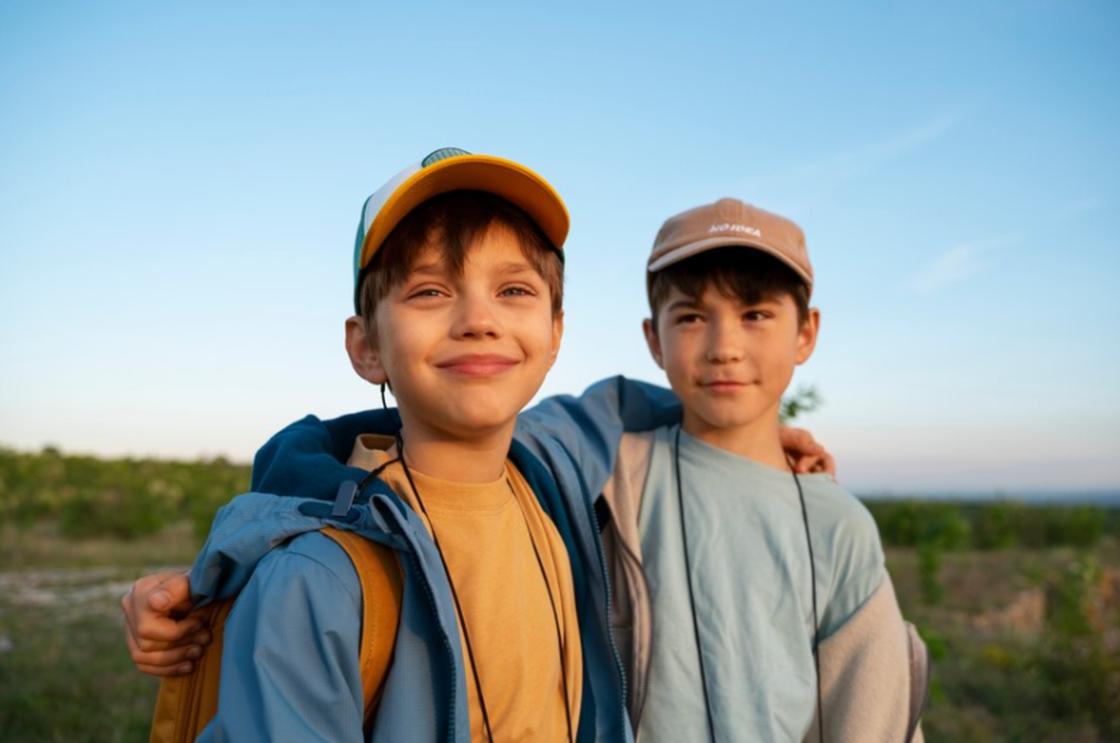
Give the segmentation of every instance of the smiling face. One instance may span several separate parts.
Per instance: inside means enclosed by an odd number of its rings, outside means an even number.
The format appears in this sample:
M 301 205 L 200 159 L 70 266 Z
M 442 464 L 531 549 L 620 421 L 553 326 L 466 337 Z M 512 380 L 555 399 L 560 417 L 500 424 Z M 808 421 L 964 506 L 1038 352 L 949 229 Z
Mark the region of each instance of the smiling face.
M 554 312 L 549 286 L 530 262 L 515 232 L 496 222 L 476 238 L 458 269 L 449 265 L 437 244 L 429 244 L 420 252 L 404 279 L 392 287 L 377 305 L 371 328 L 355 317 L 347 323 L 347 344 L 355 370 L 375 385 L 388 381 L 398 402 L 405 431 L 465 441 L 513 430 L 517 415 L 538 390 L 557 355 L 562 333 L 562 312 Z
M 777 428 L 782 395 L 789 384 L 795 367 L 811 356 L 819 325 L 819 312 L 812 308 L 801 321 L 796 301 L 788 292 L 770 292 L 747 300 L 709 284 L 696 297 L 685 293 L 679 286 L 670 285 L 652 320 L 645 321 L 644 329 L 652 356 L 667 375 L 672 388 L 683 403 L 685 430 L 702 438 L 706 432 L 728 432 L 740 428 L 763 426 Z

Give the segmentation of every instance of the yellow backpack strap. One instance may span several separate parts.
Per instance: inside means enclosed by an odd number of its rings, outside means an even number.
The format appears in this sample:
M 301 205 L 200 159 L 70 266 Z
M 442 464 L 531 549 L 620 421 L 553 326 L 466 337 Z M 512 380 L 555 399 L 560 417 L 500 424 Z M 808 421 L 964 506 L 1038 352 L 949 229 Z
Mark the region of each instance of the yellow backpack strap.
M 325 526 L 321 532 L 338 543 L 347 554 L 355 567 L 362 588 L 362 625 L 360 647 L 360 666 L 363 686 L 365 719 L 367 726 L 375 709 L 394 648 L 401 606 L 402 581 L 399 563 L 390 548 L 367 539 L 353 532 Z
M 225 622 L 234 603 L 233 598 L 210 604 L 194 612 L 211 631 L 212 640 L 190 674 L 174 677 L 164 677 L 161 682 L 150 732 L 149 743 L 188 743 L 195 740 L 216 713 Z

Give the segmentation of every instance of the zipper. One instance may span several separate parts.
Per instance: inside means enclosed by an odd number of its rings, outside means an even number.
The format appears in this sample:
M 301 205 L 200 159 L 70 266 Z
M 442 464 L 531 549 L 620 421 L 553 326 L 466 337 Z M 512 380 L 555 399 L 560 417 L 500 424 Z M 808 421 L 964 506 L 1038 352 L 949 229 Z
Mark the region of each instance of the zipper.
M 442 631 L 442 625 L 439 620 L 438 608 L 434 593 L 415 552 L 410 551 L 409 555 L 424 587 L 431 611 L 441 629 L 440 633 L 444 649 L 447 655 L 448 664 L 453 679 L 456 671 L 453 649 L 446 632 Z M 455 728 L 456 686 L 453 680 L 450 691 L 449 724 L 447 739 L 448 743 L 454 743 L 455 737 Z
M 428 606 L 440 629 L 440 635 L 446 656 L 451 679 L 455 679 L 456 669 L 453 649 L 449 638 L 443 627 L 439 614 L 437 602 L 429 580 L 412 545 L 408 543 L 408 549 L 407 553 L 413 565 L 428 601 Z M 456 728 L 456 686 L 453 680 L 450 689 L 450 696 L 448 714 L 448 726 L 447 743 L 454 743 Z M 390 503 L 390 512 L 396 531 L 403 536 L 406 531 L 396 514 L 392 514 Z M 372 497 L 368 506 L 372 508 Z M 405 542 L 409 541 L 405 536 Z
M 620 707 L 623 711 L 625 722 L 627 690 L 627 681 L 625 672 L 610 623 L 610 608 L 612 604 L 612 593 L 600 536 L 597 527 L 598 522 L 590 499 L 583 496 L 584 505 L 594 532 L 593 539 L 605 590 L 606 606 L 606 615 L 604 625 L 606 630 L 609 647 L 611 651 L 621 690 Z
M 651 594 L 649 583 L 646 577 L 642 561 L 627 542 L 622 537 L 620 531 L 616 526 L 612 513 L 612 520 L 610 526 L 616 543 L 625 555 L 637 569 L 630 571 L 636 574 L 644 589 L 647 599 Z M 641 698 L 635 712 L 635 717 L 631 721 L 636 742 L 638 738 L 638 732 L 648 692 L 649 674 L 647 669 L 641 691 Z M 645 607 L 650 627 L 649 631 L 652 645 L 653 624 L 654 618 L 651 606 Z

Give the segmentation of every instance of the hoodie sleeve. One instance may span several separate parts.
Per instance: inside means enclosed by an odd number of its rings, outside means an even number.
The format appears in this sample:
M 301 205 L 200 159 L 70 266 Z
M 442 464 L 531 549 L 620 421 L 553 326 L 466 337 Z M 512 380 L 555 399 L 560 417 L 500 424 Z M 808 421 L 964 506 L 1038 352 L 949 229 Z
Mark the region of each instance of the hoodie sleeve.
M 598 493 L 609 478 L 623 433 L 649 430 L 678 421 L 681 414 L 680 403 L 670 390 L 647 383 L 616 376 L 601 381 L 591 386 L 579 397 L 564 395 L 547 398 L 520 416 L 515 437 L 539 458 L 552 465 L 554 473 L 560 475 L 556 468 L 559 463 L 570 463 L 574 469 L 571 475 L 578 476 L 591 492 Z
M 318 532 L 302 536 L 263 557 L 235 604 L 225 624 L 218 712 L 199 737 L 198 741 L 362 741 L 363 697 L 359 660 L 361 603 L 360 584 L 349 560 L 340 548 Z
M 888 575 L 864 605 L 835 633 L 821 642 L 819 650 L 825 740 L 922 741 L 921 729 L 918 725 L 928 688 L 924 646 L 910 632 L 902 617 Z M 803 741 L 809 743 L 819 740 L 820 719 L 815 718 Z

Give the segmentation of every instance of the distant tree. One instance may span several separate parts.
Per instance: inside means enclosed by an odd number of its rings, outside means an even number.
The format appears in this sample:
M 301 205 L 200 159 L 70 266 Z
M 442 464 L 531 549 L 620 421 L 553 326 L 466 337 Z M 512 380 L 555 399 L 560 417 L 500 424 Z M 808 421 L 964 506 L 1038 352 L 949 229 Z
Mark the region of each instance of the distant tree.
M 824 401 L 815 385 L 801 385 L 790 395 L 783 399 L 780 414 L 781 422 L 787 424 L 802 416 L 814 411 L 820 407 Z

